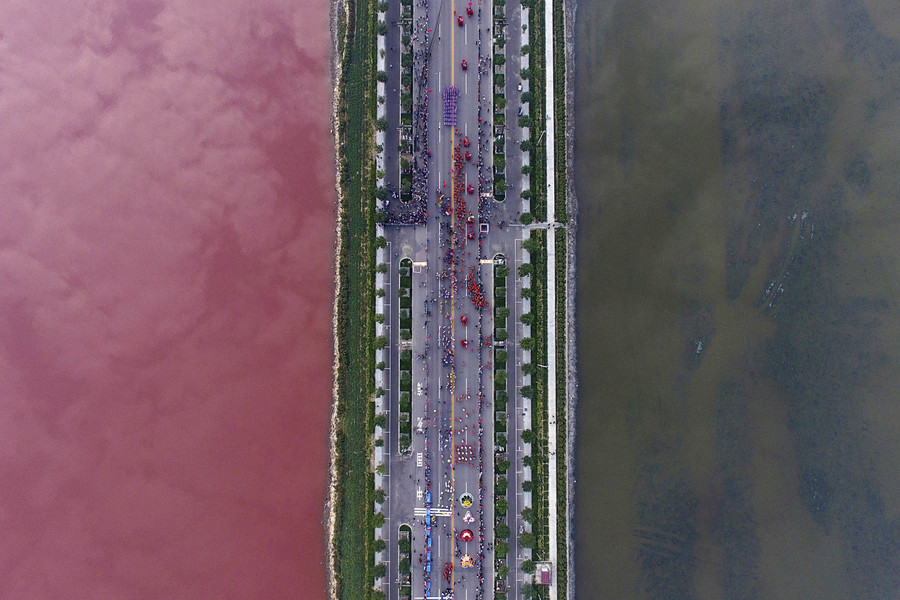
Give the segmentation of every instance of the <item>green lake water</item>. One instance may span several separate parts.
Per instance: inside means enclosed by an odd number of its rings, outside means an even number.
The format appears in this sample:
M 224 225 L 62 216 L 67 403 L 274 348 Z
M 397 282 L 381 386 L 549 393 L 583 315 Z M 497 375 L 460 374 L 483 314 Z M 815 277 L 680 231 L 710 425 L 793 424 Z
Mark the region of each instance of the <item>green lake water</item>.
M 883 599 L 900 597 L 900 167 L 900 6 L 894 1 L 582 0 L 578 3 L 576 49 L 576 178 L 579 201 L 578 332 L 581 379 L 577 447 L 576 575 L 578 599 Z

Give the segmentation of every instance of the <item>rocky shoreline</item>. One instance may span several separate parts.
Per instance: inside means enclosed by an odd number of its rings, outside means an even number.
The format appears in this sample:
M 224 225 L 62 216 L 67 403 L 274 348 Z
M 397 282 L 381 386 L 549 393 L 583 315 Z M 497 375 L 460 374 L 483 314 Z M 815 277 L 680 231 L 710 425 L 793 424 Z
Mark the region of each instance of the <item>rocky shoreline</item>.
M 578 206 L 574 178 L 574 141 L 575 131 L 574 86 L 575 19 L 578 0 L 563 0 L 565 43 L 565 75 L 564 79 L 566 126 L 566 203 L 568 220 L 566 243 L 566 383 L 566 445 L 565 452 L 567 468 L 567 534 L 567 598 L 575 598 L 574 538 L 575 508 L 573 500 L 575 491 L 574 449 L 578 392 L 576 331 L 575 319 L 576 313 L 576 247 Z

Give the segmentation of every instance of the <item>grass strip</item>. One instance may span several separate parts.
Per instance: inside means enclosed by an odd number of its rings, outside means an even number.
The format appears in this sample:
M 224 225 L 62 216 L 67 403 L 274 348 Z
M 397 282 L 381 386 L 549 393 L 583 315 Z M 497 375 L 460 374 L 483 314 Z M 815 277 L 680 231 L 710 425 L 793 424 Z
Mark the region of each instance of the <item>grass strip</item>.
M 566 327 L 567 319 L 567 275 L 566 270 L 567 230 L 557 228 L 555 241 L 556 247 L 556 299 L 557 305 L 556 320 L 557 338 L 556 343 L 557 363 L 556 414 L 557 448 L 555 459 L 557 464 L 557 599 L 564 600 L 567 596 L 568 539 L 567 532 L 568 515 L 567 510 L 568 495 L 566 450 L 567 444 L 567 361 L 566 351 L 567 331 Z
M 336 374 L 337 396 L 337 420 L 335 434 L 337 497 L 335 502 L 336 522 L 332 562 L 337 583 L 336 594 L 340 599 L 368 600 L 373 596 L 374 540 L 373 516 L 374 498 L 374 477 L 371 471 L 370 438 L 374 429 L 373 379 L 374 361 L 374 198 L 375 170 L 373 158 L 375 101 L 375 26 L 376 8 L 373 0 L 348 0 L 348 12 L 340 16 L 339 25 L 342 73 L 339 83 L 338 124 L 341 146 L 339 171 L 342 202 L 340 207 L 341 227 L 338 268 L 337 328 L 336 332 L 339 367 Z M 350 102 L 361 97 L 365 102 Z
M 533 551 L 533 561 L 546 560 L 549 555 L 548 522 L 548 460 L 547 437 L 548 412 L 547 385 L 547 369 L 538 367 L 532 376 L 532 429 L 535 435 L 535 441 L 532 445 L 531 461 L 532 477 L 532 506 L 534 514 L 532 529 L 535 540 Z M 534 342 L 531 361 L 535 366 L 547 364 L 547 290 L 546 273 L 547 265 L 546 230 L 532 230 L 529 247 L 530 260 L 533 266 L 532 287 L 534 294 L 531 311 L 535 318 L 530 332 Z M 535 586 L 535 598 L 546 598 L 549 590 L 542 586 Z
M 555 176 L 555 203 L 556 221 L 564 223 L 568 221 L 566 201 L 566 185 L 567 181 L 566 170 L 566 144 L 565 73 L 565 26 L 562 0 L 554 0 L 553 8 L 554 84 L 553 96 L 555 116 Z

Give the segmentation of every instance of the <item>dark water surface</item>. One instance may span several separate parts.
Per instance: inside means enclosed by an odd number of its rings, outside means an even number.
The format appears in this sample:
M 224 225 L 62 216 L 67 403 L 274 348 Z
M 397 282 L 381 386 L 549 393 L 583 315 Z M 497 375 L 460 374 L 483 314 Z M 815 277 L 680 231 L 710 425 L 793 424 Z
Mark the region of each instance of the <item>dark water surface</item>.
M 333 179 L 330 111 L 328 3 L 305 0 L 181 0 L 91 1 L 45 0 L 0 3 L 0 342 L 0 597 L 25 599 L 222 598 L 324 598 L 323 504 L 325 496 L 330 396 L 333 205 Z
M 883 0 L 737 1 L 580 0 L 577 27 L 577 181 L 580 204 L 579 333 L 582 378 L 577 467 L 577 573 L 579 598 L 716 599 L 889 599 L 900 595 L 900 202 L 900 4 Z

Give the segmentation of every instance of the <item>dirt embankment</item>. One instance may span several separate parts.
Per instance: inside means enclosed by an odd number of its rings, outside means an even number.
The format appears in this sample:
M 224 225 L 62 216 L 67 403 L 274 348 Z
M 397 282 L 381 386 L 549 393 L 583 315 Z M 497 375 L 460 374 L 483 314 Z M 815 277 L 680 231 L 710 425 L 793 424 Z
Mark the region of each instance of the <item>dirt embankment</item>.
M 336 231 L 334 251 L 335 263 L 334 297 L 332 326 L 334 345 L 332 411 L 330 421 L 330 470 L 325 514 L 326 524 L 326 563 L 329 599 L 337 600 L 337 586 L 335 566 L 335 538 L 337 523 L 336 511 L 338 495 L 336 436 L 338 424 L 338 375 L 340 367 L 338 328 L 338 305 L 342 283 L 339 276 L 340 270 L 340 249 L 342 245 L 342 209 L 344 199 L 340 182 L 340 163 L 338 150 L 341 146 L 338 112 L 342 78 L 338 23 L 342 17 L 346 23 L 348 7 L 342 0 L 333 0 L 331 4 L 330 29 L 332 44 L 330 72 L 333 84 L 332 101 L 332 133 L 334 137 L 334 158 L 337 205 Z

